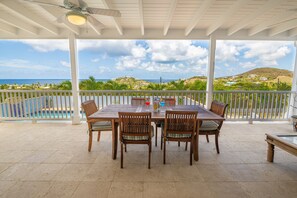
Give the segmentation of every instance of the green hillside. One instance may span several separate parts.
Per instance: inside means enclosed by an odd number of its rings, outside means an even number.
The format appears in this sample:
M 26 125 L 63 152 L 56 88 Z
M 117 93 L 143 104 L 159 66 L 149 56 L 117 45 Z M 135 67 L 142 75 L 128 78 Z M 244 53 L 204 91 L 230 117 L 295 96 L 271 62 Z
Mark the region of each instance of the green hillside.
M 131 89 L 136 89 L 136 90 L 141 88 L 142 87 L 146 86 L 150 83 L 148 82 L 143 80 L 139 80 L 135 78 L 131 77 L 124 76 L 126 77 L 120 77 L 114 80 L 116 82 L 120 84 L 124 84 L 129 85 L 127 86 Z
M 265 77 L 269 80 L 273 80 L 280 76 L 284 76 L 292 78 L 293 76 L 293 72 L 288 70 L 273 68 L 257 68 L 241 74 L 237 75 L 238 76 L 248 78 L 251 76 L 249 75 L 256 75 L 260 77 Z
M 261 83 L 265 83 L 263 82 L 270 83 L 283 83 L 292 84 L 293 72 L 288 70 L 273 68 L 257 68 L 243 73 L 232 76 L 223 77 L 216 79 L 219 80 L 223 80 L 231 82 L 242 82 Z

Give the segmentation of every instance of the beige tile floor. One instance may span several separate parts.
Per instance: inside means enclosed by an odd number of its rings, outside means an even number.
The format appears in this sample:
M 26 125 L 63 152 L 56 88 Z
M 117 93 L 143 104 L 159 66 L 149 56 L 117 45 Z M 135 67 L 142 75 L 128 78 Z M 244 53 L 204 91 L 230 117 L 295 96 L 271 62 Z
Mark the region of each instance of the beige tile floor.
M 221 155 L 216 154 L 213 137 L 208 144 L 204 137 L 200 136 L 200 160 L 189 166 L 189 153 L 184 150 L 184 145 L 178 148 L 176 143 L 168 143 L 167 165 L 162 165 L 162 153 L 159 147 L 153 147 L 152 160 L 152 166 L 150 170 L 147 169 L 147 146 L 139 145 L 129 145 L 124 160 L 124 169 L 120 169 L 120 159 L 111 160 L 111 132 L 104 132 L 100 142 L 93 142 L 92 152 L 87 152 L 88 137 L 86 124 L 74 125 L 67 123 L 42 123 L 32 124 L 28 122 L 2 122 L 0 126 L 0 197 L 80 197 L 90 198 L 95 197 L 146 197 L 212 197 L 237 197 L 297 197 L 297 158 L 276 148 L 275 163 L 267 163 L 266 158 L 267 143 L 265 141 L 265 133 L 294 133 L 290 124 L 256 124 L 224 123 L 221 133 L 220 140 Z

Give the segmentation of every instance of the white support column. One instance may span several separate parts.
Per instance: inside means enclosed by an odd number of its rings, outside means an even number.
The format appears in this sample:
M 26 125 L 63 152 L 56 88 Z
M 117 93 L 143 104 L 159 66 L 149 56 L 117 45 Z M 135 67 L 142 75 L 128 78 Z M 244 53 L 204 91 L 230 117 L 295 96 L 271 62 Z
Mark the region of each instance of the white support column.
M 295 99 L 294 101 L 296 95 L 297 81 L 297 41 L 295 41 L 294 44 L 296 52 L 295 57 L 295 63 L 293 72 L 293 76 L 292 87 L 291 91 L 296 93 L 294 94 L 292 94 L 290 101 L 289 113 L 289 117 L 291 117 L 291 116 L 296 114 L 297 107 L 295 103 Z M 295 107 L 296 107 L 296 108 L 292 108 Z
M 211 103 L 213 99 L 213 88 L 214 76 L 215 58 L 216 43 L 216 39 L 214 36 L 210 36 L 209 45 L 209 55 L 207 73 L 207 79 L 206 96 L 206 108 L 209 109 L 211 105 Z
M 76 37 L 74 33 L 71 33 L 69 36 L 69 51 L 71 67 L 71 79 L 72 85 L 73 107 L 72 124 L 80 124 L 80 107 L 79 88 L 79 74 L 78 57 L 77 52 Z

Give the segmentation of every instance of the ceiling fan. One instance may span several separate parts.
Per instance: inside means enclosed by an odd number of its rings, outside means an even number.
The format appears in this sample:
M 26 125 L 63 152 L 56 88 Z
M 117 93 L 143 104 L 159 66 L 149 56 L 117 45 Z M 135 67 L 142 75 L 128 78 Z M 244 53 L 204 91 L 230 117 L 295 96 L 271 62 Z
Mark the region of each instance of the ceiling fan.
M 116 17 L 120 17 L 121 15 L 120 11 L 111 9 L 106 9 L 98 8 L 88 7 L 87 3 L 82 0 L 76 0 L 78 1 L 78 5 L 69 1 L 70 0 L 65 0 L 63 1 L 63 5 L 56 4 L 44 2 L 32 0 L 22 0 L 24 1 L 41 5 L 48 6 L 52 6 L 59 7 L 64 9 L 69 10 L 66 14 L 66 17 L 69 22 L 75 25 L 81 25 L 85 24 L 88 20 L 99 28 L 104 28 L 104 25 L 92 16 L 92 14 L 108 16 Z M 63 19 L 59 18 L 58 18 L 57 22 L 62 22 Z

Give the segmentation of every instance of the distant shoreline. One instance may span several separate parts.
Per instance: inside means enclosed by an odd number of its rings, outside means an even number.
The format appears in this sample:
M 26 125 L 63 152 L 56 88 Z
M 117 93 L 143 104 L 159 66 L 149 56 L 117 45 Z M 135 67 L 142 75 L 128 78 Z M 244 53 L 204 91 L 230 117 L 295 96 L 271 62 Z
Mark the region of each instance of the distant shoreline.
M 72 80 L 70 79 L 0 79 L 0 85 L 8 84 L 9 85 L 27 85 L 36 84 L 40 83 L 41 85 L 50 84 L 58 84 L 64 81 Z M 160 81 L 160 79 L 138 79 L 136 80 L 141 80 L 153 83 L 159 83 Z M 166 82 L 175 81 L 179 79 L 162 79 L 162 82 Z M 114 79 L 96 79 L 96 81 L 106 82 L 109 80 L 116 80 Z M 80 81 L 84 80 L 88 80 L 86 79 L 80 79 Z

